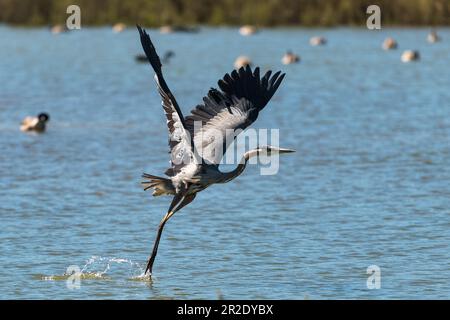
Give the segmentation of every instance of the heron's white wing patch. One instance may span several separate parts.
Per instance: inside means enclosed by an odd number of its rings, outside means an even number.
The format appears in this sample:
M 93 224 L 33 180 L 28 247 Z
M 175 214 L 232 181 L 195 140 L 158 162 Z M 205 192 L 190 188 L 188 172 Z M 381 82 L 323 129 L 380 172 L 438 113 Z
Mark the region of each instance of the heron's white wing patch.
M 244 128 L 248 118 L 248 110 L 241 108 L 239 104 L 235 106 L 232 106 L 228 109 L 224 109 L 212 118 L 196 132 L 194 130 L 194 144 L 196 152 L 209 164 L 219 164 L 229 145 L 234 141 L 236 129 Z
M 169 96 L 161 87 L 157 75 L 155 75 L 155 80 L 157 84 L 159 93 L 160 93 L 162 100 L 162 105 L 166 116 L 169 135 L 169 144 L 171 156 L 171 168 L 166 173 L 173 175 L 180 171 L 183 166 L 193 162 L 193 154 L 191 146 L 191 139 L 189 134 L 185 129 L 178 113 Z

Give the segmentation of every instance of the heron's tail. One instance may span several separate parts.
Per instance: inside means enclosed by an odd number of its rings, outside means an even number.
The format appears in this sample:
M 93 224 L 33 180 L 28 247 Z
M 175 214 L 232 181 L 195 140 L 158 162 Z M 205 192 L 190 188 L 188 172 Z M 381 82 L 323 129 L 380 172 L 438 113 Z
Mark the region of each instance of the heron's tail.
M 172 181 L 169 179 L 156 176 L 144 173 L 142 176 L 143 178 L 149 180 L 147 181 L 143 181 L 141 182 L 144 188 L 144 190 L 149 190 L 147 189 L 153 188 L 153 196 L 167 195 L 171 195 L 175 194 L 175 190 L 173 186 Z

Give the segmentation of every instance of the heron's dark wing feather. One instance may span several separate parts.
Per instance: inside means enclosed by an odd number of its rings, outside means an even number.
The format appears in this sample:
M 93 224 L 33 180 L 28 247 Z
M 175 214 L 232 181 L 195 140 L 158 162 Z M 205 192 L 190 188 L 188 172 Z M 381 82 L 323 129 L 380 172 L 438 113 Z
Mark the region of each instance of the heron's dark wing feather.
M 224 76 L 218 83 L 220 90 L 211 88 L 207 96 L 203 98 L 203 104 L 198 106 L 192 110 L 190 115 L 185 118 L 186 128 L 193 137 L 194 145 L 197 150 L 208 163 L 215 164 L 219 164 L 228 147 L 239 132 L 234 132 L 239 129 L 244 129 L 254 122 L 257 118 L 260 111 L 265 107 L 276 91 L 281 83 L 285 75 L 278 71 L 273 75 L 269 70 L 261 79 L 258 66 L 252 73 L 251 67 L 247 66 Z M 201 124 L 202 129 L 195 128 L 196 124 Z
M 162 105 L 166 116 L 169 133 L 169 144 L 171 156 L 171 167 L 165 173 L 170 176 L 177 174 L 182 168 L 193 160 L 193 151 L 191 141 L 191 137 L 189 133 L 186 129 L 185 121 L 176 99 L 168 87 L 163 76 L 162 72 L 160 59 L 149 36 L 146 31 L 139 26 L 137 26 L 140 34 L 141 44 L 148 59 L 155 72 L 155 78 L 162 101 Z

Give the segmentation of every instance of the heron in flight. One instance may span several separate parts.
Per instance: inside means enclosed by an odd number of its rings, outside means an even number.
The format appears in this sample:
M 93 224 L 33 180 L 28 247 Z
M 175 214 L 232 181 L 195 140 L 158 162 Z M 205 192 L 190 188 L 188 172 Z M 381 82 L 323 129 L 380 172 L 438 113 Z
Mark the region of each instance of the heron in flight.
M 154 262 L 163 229 L 167 221 L 178 211 L 193 201 L 197 193 L 216 183 L 225 183 L 231 181 L 243 172 L 250 158 L 260 155 L 269 155 L 295 152 L 293 150 L 269 146 L 259 147 L 245 153 L 237 167 L 232 172 L 221 172 L 218 168 L 226 150 L 237 134 L 255 121 L 260 111 L 265 107 L 280 85 L 285 75 L 279 71 L 272 75 L 270 70 L 261 78 L 257 67 L 253 72 L 249 66 L 227 74 L 218 83 L 220 91 L 212 88 L 203 99 L 203 103 L 192 110 L 190 115 L 184 117 L 176 100 L 169 88 L 163 76 L 161 63 L 151 39 L 145 30 L 137 26 L 140 36 L 141 43 L 148 60 L 154 70 L 157 87 L 162 99 L 162 104 L 167 121 L 171 159 L 171 167 L 164 172 L 169 178 L 160 177 L 144 173 L 142 177 L 147 180 L 143 182 L 144 190 L 153 189 L 153 196 L 168 195 L 174 195 L 167 213 L 160 222 L 153 249 L 146 268 L 145 273 L 151 275 Z M 201 124 L 200 129 L 193 130 L 196 124 Z M 202 151 L 200 156 L 198 150 Z

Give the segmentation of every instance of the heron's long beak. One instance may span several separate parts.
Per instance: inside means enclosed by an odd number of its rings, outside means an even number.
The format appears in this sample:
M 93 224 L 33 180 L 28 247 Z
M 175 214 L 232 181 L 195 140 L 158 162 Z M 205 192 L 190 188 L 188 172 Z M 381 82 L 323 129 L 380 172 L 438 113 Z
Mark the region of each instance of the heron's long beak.
M 283 148 L 279 148 L 279 154 L 287 153 L 291 153 L 296 151 L 292 149 Z

